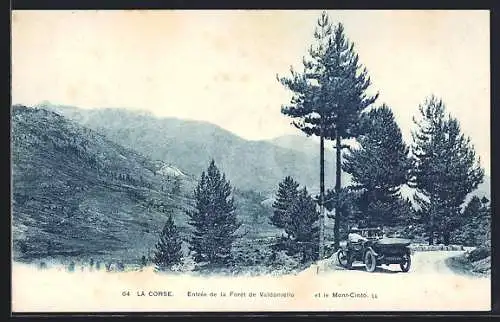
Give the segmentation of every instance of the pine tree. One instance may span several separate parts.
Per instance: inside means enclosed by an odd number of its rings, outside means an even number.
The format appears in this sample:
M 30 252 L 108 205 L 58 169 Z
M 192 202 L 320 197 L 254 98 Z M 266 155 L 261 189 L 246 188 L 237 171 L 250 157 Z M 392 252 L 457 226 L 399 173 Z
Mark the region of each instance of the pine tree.
M 419 194 L 416 199 L 421 209 L 420 213 L 428 231 L 429 243 L 433 244 L 435 234 L 442 238 L 443 243 L 448 244 L 451 232 L 459 225 L 460 208 L 468 194 L 477 188 L 484 178 L 484 171 L 480 166 L 480 160 L 476 158 L 474 149 L 470 142 L 470 138 L 465 137 L 461 132 L 458 121 L 450 115 L 445 115 L 445 106 L 443 101 L 431 95 L 419 109 L 421 116 L 419 120 L 414 119 L 418 129 L 412 133 L 414 143 L 412 147 L 412 152 L 415 162 L 415 166 L 411 185 L 416 188 Z
M 482 206 L 481 200 L 477 196 L 473 196 L 473 197 L 466 206 L 463 211 L 461 218 L 462 224 L 460 228 L 463 238 L 461 241 L 468 246 L 479 246 L 477 242 L 478 238 L 477 234 L 479 233 L 484 234 L 484 232 L 479 232 L 479 218 L 481 218 Z
M 233 242 L 238 238 L 235 233 L 241 225 L 237 220 L 231 186 L 229 182 L 216 166 L 212 159 L 206 173 L 202 173 L 201 178 L 194 192 L 195 200 L 195 210 L 188 213 L 190 219 L 190 223 L 194 228 L 194 234 L 190 248 L 195 252 L 195 261 L 199 263 L 207 263 L 210 267 L 219 266 L 225 266 L 231 263 L 231 251 Z
M 286 176 L 283 181 L 279 183 L 278 191 L 274 202 L 272 206 L 274 209 L 273 214 L 271 218 L 271 223 L 277 227 L 283 229 L 287 227 L 290 221 L 290 215 L 291 207 L 298 194 L 298 190 L 299 184 L 290 176 Z
M 155 244 L 156 249 L 153 260 L 157 269 L 160 271 L 165 271 L 171 269 L 172 266 L 179 263 L 182 257 L 181 247 L 182 243 L 177 227 L 175 225 L 172 214 L 170 214 L 161 232 L 159 240 L 156 245 Z
M 291 219 L 286 229 L 287 234 L 290 238 L 293 244 L 295 244 L 293 248 L 300 252 L 302 256 L 301 262 L 305 263 L 311 260 L 317 260 L 318 254 L 319 233 L 318 224 L 319 214 L 316 208 L 316 204 L 314 200 L 308 192 L 306 187 L 305 187 L 299 191 L 291 207 Z
M 453 232 L 453 242 L 463 244 L 467 246 L 482 246 L 491 247 L 491 210 L 488 199 L 484 197 L 480 198 L 474 195 L 464 208 L 461 214 L 459 227 Z
M 336 191 L 341 192 L 341 149 L 345 147 L 341 144 L 342 140 L 358 136 L 358 123 L 361 112 L 375 101 L 379 95 L 368 96 L 364 94 L 370 84 L 370 80 L 365 69 L 358 63 L 358 56 L 354 51 L 354 45 L 345 37 L 343 25 L 339 23 L 335 28 L 324 11 L 322 15 L 318 20 L 318 26 L 314 34 L 318 46 L 309 48 L 309 59 L 303 58 L 304 73 L 298 73 L 291 69 L 291 78 L 277 78 L 281 83 L 294 93 L 290 106 L 282 106 L 282 113 L 295 119 L 292 124 L 307 135 L 317 135 L 320 139 L 320 221 L 320 257 L 323 257 L 324 229 L 324 198 L 325 194 L 324 181 L 324 139 L 335 140 L 337 164 L 336 173 Z M 334 231 L 336 248 L 339 242 L 340 206 L 336 206 L 335 226 Z
M 335 29 L 328 56 L 332 64 L 333 68 L 326 68 L 329 87 L 328 96 L 329 100 L 334 107 L 330 116 L 331 125 L 327 134 L 327 138 L 335 141 L 336 165 L 336 176 L 335 191 L 339 193 L 342 189 L 341 179 L 342 155 L 341 150 L 349 146 L 341 144 L 343 139 L 357 138 L 360 133 L 359 125 L 360 125 L 362 113 L 365 109 L 375 102 L 378 97 L 378 93 L 373 96 L 366 95 L 366 92 L 371 83 L 366 68 L 359 64 L 359 58 L 354 49 L 354 44 L 345 35 L 344 29 L 343 25 L 339 23 Z M 336 250 L 339 246 L 342 211 L 340 200 L 336 200 L 335 214 L 334 239 Z
M 401 131 L 394 119 L 394 115 L 388 106 L 382 105 L 381 107 L 371 110 L 365 114 L 361 123 L 362 134 L 357 138 L 361 148 L 353 149 L 344 157 L 343 170 L 352 175 L 353 189 L 363 191 L 358 201 L 358 205 L 361 212 L 368 225 L 385 226 L 393 226 L 400 220 L 399 216 L 403 205 L 399 191 L 401 186 L 408 182 L 412 165 L 409 155 L 409 149 L 404 142 Z

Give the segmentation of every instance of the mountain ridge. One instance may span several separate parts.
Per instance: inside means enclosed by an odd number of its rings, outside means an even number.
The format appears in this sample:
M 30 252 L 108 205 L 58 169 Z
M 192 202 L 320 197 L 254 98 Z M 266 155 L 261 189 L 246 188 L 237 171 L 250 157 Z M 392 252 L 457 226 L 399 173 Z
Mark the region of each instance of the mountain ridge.
M 74 107 L 47 105 L 46 107 L 102 134 L 124 146 L 135 149 L 151 158 L 163 160 L 168 163 L 176 164 L 180 169 L 192 173 L 200 173 L 208 161 L 213 158 L 236 187 L 264 192 L 268 194 L 274 193 L 280 181 L 287 175 L 295 177 L 301 184 L 310 187 L 313 191 L 319 184 L 319 158 L 316 153 L 309 155 L 303 151 L 285 148 L 264 140 L 246 140 L 231 132 L 209 122 L 185 120 L 174 118 L 159 118 L 151 115 L 139 114 L 132 110 L 123 110 L 110 108 L 90 110 Z M 333 171 L 335 163 L 333 154 L 326 155 L 325 166 L 326 182 L 333 187 L 334 183 Z

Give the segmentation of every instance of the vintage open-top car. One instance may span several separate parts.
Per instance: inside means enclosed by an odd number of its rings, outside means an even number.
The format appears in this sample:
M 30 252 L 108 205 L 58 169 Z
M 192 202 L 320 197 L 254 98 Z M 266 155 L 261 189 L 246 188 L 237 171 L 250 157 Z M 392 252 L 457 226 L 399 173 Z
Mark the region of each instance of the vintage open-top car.
M 374 272 L 377 266 L 393 264 L 399 264 L 402 272 L 408 272 L 411 265 L 411 251 L 409 247 L 410 240 L 399 238 L 391 238 L 383 236 L 383 232 L 381 228 L 360 228 L 358 234 L 368 239 L 365 241 L 353 242 L 348 240 L 341 242 L 341 247 L 337 254 L 339 265 L 351 270 L 353 262 L 358 261 L 364 262 L 367 272 Z

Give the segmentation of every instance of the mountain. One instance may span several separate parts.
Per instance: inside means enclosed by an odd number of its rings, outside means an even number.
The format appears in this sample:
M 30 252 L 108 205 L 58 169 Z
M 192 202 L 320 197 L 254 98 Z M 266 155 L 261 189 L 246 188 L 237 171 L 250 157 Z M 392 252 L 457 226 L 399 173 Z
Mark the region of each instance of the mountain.
M 193 181 L 186 176 L 179 177 L 181 188 L 177 195 L 171 193 L 174 187 L 172 178 L 156 172 L 166 165 L 151 160 L 133 151 L 126 149 L 98 134 L 49 111 L 14 105 L 12 112 L 12 148 L 13 212 L 14 246 L 20 257 L 47 255 L 79 255 L 85 253 L 100 253 L 104 250 L 113 251 L 129 249 L 139 249 L 154 242 L 157 232 L 166 218 L 161 207 L 174 209 L 180 225 L 185 229 L 184 210 L 189 203 L 185 195 Z
M 304 135 L 283 135 L 267 141 L 274 145 L 309 155 L 318 156 L 318 167 L 319 165 L 319 159 L 320 143 L 312 138 Z M 325 140 L 324 149 L 325 147 L 325 182 L 327 189 L 333 188 L 335 181 L 335 175 L 334 177 L 336 162 L 335 150 L 333 147 L 334 142 Z M 350 185 L 351 177 L 348 173 L 342 172 L 342 186 Z M 318 187 L 315 188 L 319 193 Z
M 285 135 L 281 136 L 268 140 L 271 143 L 277 146 L 313 155 L 319 153 L 319 142 L 315 141 L 312 137 L 308 137 L 304 135 L 295 135 Z M 327 154 L 334 153 L 335 150 L 332 147 L 332 141 L 325 141 L 325 153 Z
M 13 250 L 15 259 L 28 259 L 52 256 L 79 256 L 110 257 L 135 261 L 153 249 L 168 212 L 172 211 L 183 236 L 186 237 L 190 230 L 186 213 L 193 203 L 192 192 L 196 184 L 196 177 L 179 169 L 176 165 L 152 159 L 116 143 L 96 132 L 51 111 L 15 105 L 12 109 L 12 206 Z M 265 198 L 256 193 L 235 190 L 235 198 L 239 220 L 243 222 L 242 231 L 248 234 L 247 238 L 253 238 L 260 233 L 274 233 L 268 222 L 269 210 L 260 204 Z
M 269 194 L 276 190 L 278 184 L 285 176 L 290 175 L 297 179 L 302 185 L 306 185 L 313 191 L 318 190 L 319 178 L 319 158 L 318 151 L 313 151 L 287 148 L 265 141 L 252 141 L 244 139 L 211 123 L 171 118 L 160 118 L 144 112 L 114 108 L 92 109 L 80 109 L 75 107 L 44 104 L 44 108 L 50 109 L 102 134 L 121 145 L 138 151 L 149 157 L 177 165 L 181 170 L 199 175 L 207 166 L 212 157 L 234 185 L 240 189 L 253 190 Z M 325 171 L 327 187 L 334 187 L 334 153 L 326 153 Z

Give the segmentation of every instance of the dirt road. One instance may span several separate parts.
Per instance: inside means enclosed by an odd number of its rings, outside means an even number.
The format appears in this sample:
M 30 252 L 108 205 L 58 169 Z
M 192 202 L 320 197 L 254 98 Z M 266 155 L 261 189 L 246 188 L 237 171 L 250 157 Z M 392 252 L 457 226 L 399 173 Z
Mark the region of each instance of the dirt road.
M 302 273 L 304 277 L 317 275 L 322 289 L 334 292 L 346 293 L 350 290 L 366 290 L 365 292 L 374 294 L 377 299 L 366 303 L 366 310 L 401 310 L 405 311 L 454 310 L 490 310 L 491 286 L 490 277 L 480 277 L 457 274 L 446 265 L 446 258 L 459 255 L 464 251 L 430 251 L 428 252 L 417 252 L 412 255 L 412 265 L 410 271 L 406 273 L 402 272 L 399 265 L 384 265 L 380 267 L 373 273 L 366 272 L 364 265 L 360 263 L 355 263 L 350 271 L 337 266 L 335 257 L 309 269 Z M 360 303 L 342 301 L 343 309 L 348 310 L 356 310 Z
M 455 274 L 446 264 L 446 259 L 453 256 L 457 256 L 465 252 L 462 251 L 429 251 L 427 252 L 417 252 L 412 255 L 412 265 L 409 273 L 418 274 L 445 274 L 443 275 Z M 321 271 L 333 271 L 344 270 L 337 265 L 336 256 L 331 256 L 333 257 L 320 263 Z M 382 273 L 388 274 L 403 273 L 398 265 L 383 265 L 376 270 L 373 274 Z M 361 263 L 354 263 L 352 271 L 355 272 L 365 272 L 365 266 Z M 315 266 L 310 268 L 314 270 Z

